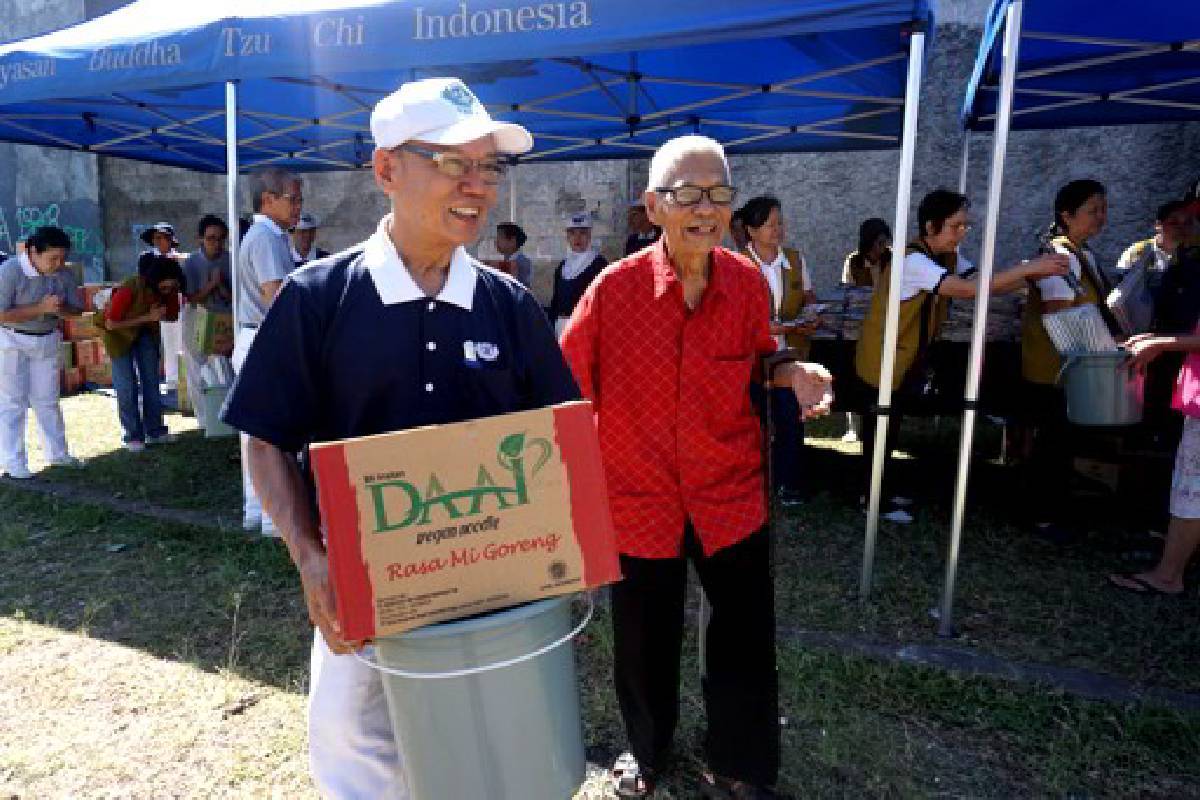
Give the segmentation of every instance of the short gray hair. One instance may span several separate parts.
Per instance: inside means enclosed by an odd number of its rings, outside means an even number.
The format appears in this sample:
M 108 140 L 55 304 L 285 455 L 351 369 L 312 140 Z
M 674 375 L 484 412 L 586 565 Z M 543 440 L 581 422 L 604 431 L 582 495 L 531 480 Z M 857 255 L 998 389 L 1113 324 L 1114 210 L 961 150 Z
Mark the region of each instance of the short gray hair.
M 300 182 L 299 176 L 288 170 L 278 167 L 269 167 L 253 171 L 248 175 L 248 184 L 251 192 L 253 212 L 257 213 L 261 211 L 263 193 L 268 192 L 278 195 L 288 194 L 293 185 Z
M 654 154 L 650 163 L 647 192 L 666 186 L 666 181 L 671 178 L 672 173 L 685 157 L 696 154 L 704 154 L 711 155 L 722 163 L 727 181 L 730 175 L 729 165 L 723 148 L 720 143 L 708 137 L 699 135 L 687 135 L 668 140 Z

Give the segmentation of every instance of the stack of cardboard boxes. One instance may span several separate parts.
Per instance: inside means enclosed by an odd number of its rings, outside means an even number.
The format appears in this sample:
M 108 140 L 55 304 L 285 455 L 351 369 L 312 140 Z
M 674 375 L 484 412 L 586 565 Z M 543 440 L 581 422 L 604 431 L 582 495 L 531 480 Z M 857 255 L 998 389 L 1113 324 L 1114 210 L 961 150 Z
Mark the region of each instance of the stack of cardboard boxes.
M 61 347 L 61 394 L 68 395 L 78 392 L 87 384 L 102 386 L 112 386 L 112 366 L 101 339 L 102 332 L 92 321 L 91 312 L 95 310 L 94 298 L 99 291 L 112 286 L 112 284 L 84 284 L 81 292 L 85 313 L 82 317 L 64 319 L 62 325 L 64 340 Z

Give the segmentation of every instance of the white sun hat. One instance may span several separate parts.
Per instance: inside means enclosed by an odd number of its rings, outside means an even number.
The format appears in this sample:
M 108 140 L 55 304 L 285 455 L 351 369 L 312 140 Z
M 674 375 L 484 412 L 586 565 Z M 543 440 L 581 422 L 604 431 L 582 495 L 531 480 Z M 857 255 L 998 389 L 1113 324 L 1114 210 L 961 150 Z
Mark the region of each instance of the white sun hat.
M 387 149 L 415 140 L 440 145 L 462 145 L 491 135 L 499 152 L 515 155 L 526 153 L 533 147 L 533 139 L 528 130 L 518 124 L 494 120 L 468 87 L 457 78 L 430 78 L 403 84 L 398 90 L 379 101 L 371 114 L 370 127 L 376 146 Z

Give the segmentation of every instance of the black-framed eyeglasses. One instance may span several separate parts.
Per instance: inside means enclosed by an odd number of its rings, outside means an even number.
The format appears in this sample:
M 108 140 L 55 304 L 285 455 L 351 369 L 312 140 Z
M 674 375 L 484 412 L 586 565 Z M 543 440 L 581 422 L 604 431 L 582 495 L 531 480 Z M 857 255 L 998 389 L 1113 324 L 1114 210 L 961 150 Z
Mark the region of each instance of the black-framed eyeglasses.
M 460 154 L 448 151 L 438 151 L 406 143 L 393 148 L 392 151 L 405 151 L 419 155 L 431 161 L 437 170 L 447 177 L 457 179 L 464 178 L 471 170 L 476 170 L 485 184 L 494 185 L 500 182 L 506 174 L 508 165 L 492 156 L 482 159 L 470 159 Z
M 659 194 L 669 196 L 675 204 L 682 206 L 698 205 L 705 196 L 713 205 L 724 206 L 731 205 L 737 193 L 736 188 L 728 185 L 717 185 L 709 187 L 702 187 L 687 185 L 675 187 L 658 187 L 654 191 Z

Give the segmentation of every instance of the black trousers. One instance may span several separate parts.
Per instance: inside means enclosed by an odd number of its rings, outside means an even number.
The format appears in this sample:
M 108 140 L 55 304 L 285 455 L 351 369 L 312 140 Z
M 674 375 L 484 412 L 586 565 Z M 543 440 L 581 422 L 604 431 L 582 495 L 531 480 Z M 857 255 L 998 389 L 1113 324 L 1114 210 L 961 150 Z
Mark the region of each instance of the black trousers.
M 868 410 L 863 412 L 859 435 L 862 444 L 861 449 L 859 477 L 861 495 L 869 500 L 878 415 L 871 410 L 877 406 L 878 388 L 870 385 L 856 376 L 856 389 Z M 895 473 L 892 453 L 896 448 L 907 400 L 905 393 L 906 386 L 902 386 L 892 393 L 891 412 L 886 439 L 881 497 L 885 505 L 889 498 L 904 491 L 901 481 Z
M 661 773 L 669 759 L 679 708 L 680 657 L 683 635 L 687 559 L 692 560 L 712 608 L 707 634 L 707 674 L 701 683 L 708 720 L 705 750 L 709 768 L 723 776 L 760 785 L 774 785 L 779 767 L 778 679 L 776 675 L 774 597 L 770 573 L 768 536 L 765 527 L 738 543 L 704 558 L 690 523 L 685 531 L 684 554 L 676 559 L 648 559 L 620 556 L 624 579 L 612 587 L 615 687 L 631 750 L 643 768 Z
M 1059 386 L 1024 381 L 1022 389 L 1025 406 L 1025 420 L 1035 426 L 1032 450 L 1028 464 L 1028 494 L 1023 505 L 1027 510 L 1031 522 L 1063 524 L 1073 516 L 1071 509 L 1071 484 L 1073 472 L 1073 443 L 1070 424 L 1067 416 L 1065 394 Z

